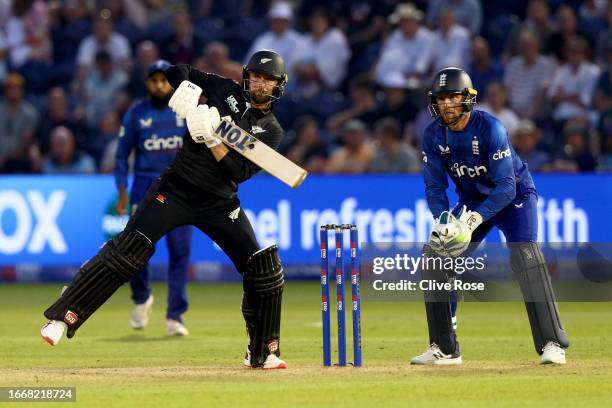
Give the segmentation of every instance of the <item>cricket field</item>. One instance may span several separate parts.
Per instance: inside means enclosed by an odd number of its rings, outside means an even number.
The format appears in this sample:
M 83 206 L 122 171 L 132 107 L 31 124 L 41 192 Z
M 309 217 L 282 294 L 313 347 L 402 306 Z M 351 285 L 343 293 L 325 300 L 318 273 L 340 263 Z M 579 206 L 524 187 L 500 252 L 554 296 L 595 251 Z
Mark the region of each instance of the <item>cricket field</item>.
M 281 351 L 289 366 L 287 370 L 265 371 L 248 369 L 241 365 L 247 341 L 240 308 L 242 284 L 193 284 L 189 285 L 190 307 L 184 318 L 191 335 L 185 338 L 166 338 L 164 321 L 166 289 L 162 283 L 154 286 L 155 303 L 150 325 L 142 332 L 129 328 L 128 317 L 132 307 L 127 287 L 121 288 L 79 331 L 73 340 L 64 339 L 54 348 L 40 339 L 39 331 L 44 321 L 42 312 L 58 295 L 61 285 L 30 285 L 12 284 L 0 286 L 0 387 L 76 387 L 76 403 L 0 403 L 0 406 L 105 407 L 328 407 L 488 407 L 591 407 L 612 405 L 612 303 L 560 303 L 560 312 L 571 342 L 566 366 L 541 366 L 534 349 L 523 303 L 468 303 L 459 305 L 459 335 L 464 365 L 451 367 L 409 366 L 410 358 L 424 350 L 428 343 L 423 304 L 362 301 L 363 368 L 322 368 L 320 285 L 316 282 L 291 282 L 287 284 L 284 294 Z M 347 315 L 347 338 L 349 359 L 352 354 L 349 312 Z

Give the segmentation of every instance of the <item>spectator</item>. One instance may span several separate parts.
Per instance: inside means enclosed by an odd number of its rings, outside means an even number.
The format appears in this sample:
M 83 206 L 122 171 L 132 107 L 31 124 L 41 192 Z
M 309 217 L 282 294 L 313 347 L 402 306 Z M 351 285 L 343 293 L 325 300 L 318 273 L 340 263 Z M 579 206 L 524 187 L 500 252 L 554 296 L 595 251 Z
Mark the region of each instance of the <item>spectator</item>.
M 506 68 L 504 79 L 504 83 L 508 90 L 509 94 L 509 105 L 520 117 L 532 119 L 536 118 L 540 113 L 544 102 L 545 92 L 555 69 L 554 63 L 547 57 L 541 55 L 537 37 L 531 31 L 523 31 L 520 36 L 519 43 L 519 55 L 510 59 Z
M 95 57 L 98 52 L 103 50 L 107 52 L 117 67 L 127 71 L 131 62 L 131 50 L 128 40 L 122 35 L 114 31 L 113 24 L 109 10 L 102 10 L 96 17 L 93 23 L 93 27 L 94 33 L 81 41 L 77 56 L 77 61 L 79 72 L 79 78 L 85 78 L 95 66 Z
M 45 92 L 49 76 L 49 68 L 52 62 L 52 44 L 50 40 L 50 22 L 49 13 L 46 3 L 40 0 L 13 0 L 12 14 L 6 25 L 7 46 L 9 50 L 10 62 L 12 67 L 28 79 L 27 87 L 33 92 Z
M 136 51 L 136 60 L 131 69 L 128 86 L 126 90 L 127 94 L 126 97 L 130 99 L 147 97 L 146 87 L 142 85 L 146 82 L 145 81 L 148 67 L 160 58 L 157 46 L 152 41 L 146 40 L 139 44 Z
M 541 135 L 535 124 L 530 120 L 521 120 L 517 127 L 516 132 L 512 133 L 512 144 L 514 148 L 523 162 L 527 163 L 528 167 L 530 171 L 540 171 L 544 166 L 548 164 L 550 157 L 548 153 L 537 148 Z
M 380 108 L 380 102 L 377 100 L 374 85 L 365 74 L 352 80 L 350 86 L 350 95 L 351 105 L 346 109 L 330 117 L 325 125 L 331 133 L 338 134 L 345 122 L 356 118 L 361 120 L 367 124 L 373 123 L 379 114 L 377 112 Z
M 550 36 L 554 33 L 554 28 L 549 18 L 550 14 L 549 6 L 547 0 L 530 0 L 527 7 L 527 12 L 526 19 L 512 28 L 505 46 L 504 55 L 505 62 L 519 53 L 519 43 L 520 35 L 523 31 L 528 30 L 533 33 L 537 37 L 539 44 L 548 45 Z
M 402 141 L 402 130 L 399 122 L 395 118 L 388 117 L 380 120 L 374 125 L 374 136 L 378 143 L 374 153 L 374 157 L 369 167 L 369 172 L 380 173 L 415 173 L 420 171 L 420 160 L 415 149 Z
M 25 82 L 24 78 L 20 74 L 12 73 L 7 76 L 4 86 L 4 99 L 0 101 L 0 137 L 0 171 L 8 173 L 31 172 L 35 166 L 34 154 L 32 150 L 34 133 L 38 120 L 38 114 L 33 106 L 23 99 Z
M 573 172 L 578 172 L 595 171 L 597 163 L 593 155 L 590 153 L 587 141 L 588 129 L 584 126 L 586 121 L 567 122 L 563 132 L 564 143 L 563 150 L 556 157 L 553 162 L 543 167 L 542 171 Z
M 553 118 L 557 121 L 563 121 L 574 118 L 588 115 L 591 106 L 596 84 L 600 75 L 600 70 L 596 65 L 587 61 L 588 47 L 587 41 L 580 37 L 575 37 L 567 43 L 566 57 L 567 62 L 556 71 L 548 91 L 547 95 L 554 107 Z
M 43 163 L 42 170 L 44 174 L 92 174 L 96 172 L 96 167 L 93 158 L 86 154 L 76 150 L 74 138 L 72 133 L 68 128 L 60 126 L 54 129 L 51 134 L 51 141 L 50 152 Z
M 119 114 L 116 111 L 112 110 L 106 113 L 105 113 L 100 122 L 100 125 L 94 137 L 90 138 L 86 147 L 86 151 L 95 159 L 96 163 L 101 163 L 104 153 L 111 142 L 116 139 L 118 134 L 120 133 L 121 121 Z
M 280 1 L 272 4 L 268 13 L 269 31 L 262 34 L 255 39 L 250 49 L 245 57 L 246 61 L 256 51 L 262 49 L 270 49 L 280 54 L 286 62 L 294 60 L 293 56 L 296 50 L 300 48 L 303 41 L 302 35 L 295 31 L 291 26 L 293 18 L 293 11 L 289 2 L 284 1 Z
M 373 158 L 374 154 L 373 148 L 368 141 L 369 132 L 365 124 L 361 120 L 353 119 L 345 124 L 343 131 L 343 136 L 344 146 L 335 150 L 328 162 L 325 171 L 328 173 L 340 173 L 361 174 L 365 172 Z
M 413 79 L 420 81 L 427 74 L 434 46 L 432 33 L 420 24 L 424 14 L 411 4 L 407 3 L 398 5 L 395 11 L 389 18 L 390 24 L 398 24 L 398 28 L 392 32 L 383 45 L 380 57 L 374 70 L 376 82 L 380 84 L 391 75 L 400 75 L 408 80 Z
M 8 51 L 8 47 L 4 32 L 0 29 L 0 82 L 4 82 L 6 78 L 8 71 L 7 61 Z
M 199 32 L 193 26 L 190 16 L 186 10 L 179 10 L 172 17 L 172 32 L 162 40 L 160 46 L 160 51 L 162 58 L 167 60 L 175 64 L 192 64 L 195 59 L 204 47 L 205 41 Z
M 612 172 L 612 131 L 608 130 L 608 131 L 604 136 L 604 144 L 601 157 L 600 157 L 597 169 L 598 171 L 607 172 Z
M 98 123 L 107 112 L 112 110 L 117 102 L 119 96 L 127 82 L 127 76 L 125 72 L 119 69 L 115 68 L 110 54 L 103 50 L 97 53 L 95 57 L 96 69 L 86 78 L 84 89 L 83 105 L 85 110 L 85 119 L 89 129 L 94 132 L 98 127 Z
M 587 38 L 582 32 L 577 29 L 577 20 L 575 12 L 570 6 L 562 4 L 558 9 L 556 15 L 557 25 L 557 29 L 549 38 L 547 49 L 561 62 L 566 62 L 566 51 L 568 44 L 568 42 L 577 36 L 582 37 L 586 42 Z
M 433 34 L 433 40 L 432 65 L 433 71 L 438 71 L 446 67 L 452 66 L 467 69 L 471 52 L 470 45 L 471 40 L 469 31 L 465 28 L 455 23 L 455 17 L 450 9 L 440 11 L 439 15 L 438 28 Z
M 78 147 L 83 147 L 86 141 L 86 130 L 83 123 L 72 118 L 69 103 L 68 96 L 63 88 L 55 87 L 48 91 L 45 105 L 47 109 L 45 113 L 41 118 L 40 123 L 37 129 L 36 136 L 42 154 L 47 154 L 50 146 L 50 136 L 53 129 L 59 126 L 63 126 L 70 129 L 75 138 L 76 143 Z
M 608 6 L 609 8 L 608 0 L 583 0 L 578 10 L 578 24 L 579 30 L 587 35 L 590 42 L 596 39 L 599 32 L 603 31 L 607 28 L 606 13 Z
M 392 117 L 399 121 L 403 129 L 407 122 L 414 119 L 420 106 L 413 106 L 408 99 L 407 86 L 406 81 L 399 75 L 389 75 L 382 82 L 384 96 L 379 108 L 375 116 L 377 120 L 386 117 Z
M 224 43 L 215 41 L 209 43 L 204 49 L 204 55 L 195 61 L 194 66 L 198 69 L 204 72 L 212 73 L 241 82 L 242 78 L 242 65 L 237 62 L 230 59 L 229 56 L 229 49 Z
M 608 6 L 606 13 L 606 18 L 607 24 L 606 28 L 599 33 L 596 40 L 596 61 L 600 64 L 604 64 L 609 63 L 610 59 L 609 55 L 612 49 L 612 1 Z
M 330 17 L 320 8 L 310 16 L 310 30 L 305 36 L 301 46 L 295 53 L 290 66 L 303 95 L 317 95 L 321 89 L 334 90 L 338 88 L 346 75 L 347 64 L 351 54 L 347 41 L 342 31 L 332 26 Z
M 483 37 L 475 37 L 472 42 L 472 62 L 468 71 L 473 83 L 475 89 L 481 91 L 486 89 L 490 82 L 501 81 L 503 77 L 503 67 L 496 61 L 491 58 L 491 54 L 488 42 Z
M 98 0 L 98 7 L 109 11 L 113 19 L 115 31 L 125 37 L 130 44 L 135 44 L 140 38 L 142 34 L 141 29 L 138 24 L 142 22 L 143 17 L 143 10 L 139 7 L 130 6 L 131 3 L 141 3 L 137 2 L 122 0 Z
M 508 92 L 502 84 L 498 82 L 492 82 L 486 89 L 484 100 L 484 103 L 477 105 L 477 109 L 490 113 L 496 117 L 503 124 L 509 135 L 514 134 L 519 124 L 519 119 L 515 112 L 508 108 L 507 104 L 508 98 Z
M 329 155 L 327 147 L 321 139 L 318 126 L 318 122 L 314 117 L 308 116 L 301 116 L 296 122 L 294 127 L 295 131 L 295 143 L 288 151 L 286 156 L 291 160 L 303 167 L 310 173 L 322 173 L 325 168 L 327 159 Z
M 480 0 L 432 0 L 429 5 L 427 12 L 427 22 L 430 27 L 434 27 L 438 21 L 443 10 L 450 10 L 456 18 L 458 23 L 469 30 L 472 35 L 477 35 L 480 31 L 482 23 L 482 8 Z

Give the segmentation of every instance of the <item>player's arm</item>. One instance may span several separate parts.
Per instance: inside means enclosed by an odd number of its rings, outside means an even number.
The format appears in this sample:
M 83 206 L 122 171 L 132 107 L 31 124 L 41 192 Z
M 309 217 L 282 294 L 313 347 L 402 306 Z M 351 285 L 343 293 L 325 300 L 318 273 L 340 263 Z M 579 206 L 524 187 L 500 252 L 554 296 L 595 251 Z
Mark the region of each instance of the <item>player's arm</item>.
M 127 179 L 129 168 L 128 159 L 130 154 L 137 144 L 138 136 L 135 128 L 133 125 L 133 109 L 130 109 L 124 116 L 118 137 L 118 145 L 115 156 L 115 161 L 114 174 L 116 186 L 119 192 L 119 201 L 117 205 L 117 209 L 120 214 L 123 214 L 127 205 Z
M 179 88 L 179 87 L 183 81 L 188 81 L 198 86 L 204 96 L 208 97 L 211 91 L 225 85 L 229 82 L 234 82 L 231 80 L 215 74 L 203 72 L 187 64 L 178 64 L 170 67 L 166 74 L 169 84 L 175 89 Z
M 422 137 L 423 156 L 423 170 L 426 196 L 429 208 L 435 218 L 439 218 L 441 213 L 449 210 L 449 201 L 446 192 L 448 185 L 447 176 L 439 153 L 432 148 L 432 141 L 433 137 L 426 129 Z
M 483 222 L 488 220 L 512 202 L 516 195 L 516 184 L 510 146 L 505 128 L 500 123 L 496 122 L 492 127 L 489 142 L 489 167 L 492 180 L 495 184 L 495 186 L 485 201 L 474 210 L 481 215 Z

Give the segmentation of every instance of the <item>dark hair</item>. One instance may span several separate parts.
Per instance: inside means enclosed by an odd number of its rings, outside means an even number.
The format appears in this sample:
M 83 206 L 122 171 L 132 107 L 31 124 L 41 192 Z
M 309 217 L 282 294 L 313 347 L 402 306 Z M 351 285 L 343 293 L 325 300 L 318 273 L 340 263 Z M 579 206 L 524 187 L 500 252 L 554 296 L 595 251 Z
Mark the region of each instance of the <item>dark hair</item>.
M 391 137 L 396 140 L 402 140 L 401 125 L 398 120 L 392 117 L 384 117 L 376 122 L 374 126 L 375 133 L 380 133 L 386 136 Z

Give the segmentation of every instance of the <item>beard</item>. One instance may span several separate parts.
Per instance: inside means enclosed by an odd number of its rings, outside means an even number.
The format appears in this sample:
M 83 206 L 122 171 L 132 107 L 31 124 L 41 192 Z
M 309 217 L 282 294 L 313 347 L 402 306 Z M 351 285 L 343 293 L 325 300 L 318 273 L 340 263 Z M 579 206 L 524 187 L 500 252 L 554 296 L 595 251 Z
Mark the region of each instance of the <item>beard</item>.
M 155 96 L 153 94 L 149 94 L 149 98 L 153 106 L 158 109 L 162 109 L 166 107 L 173 93 L 169 93 L 161 97 Z

